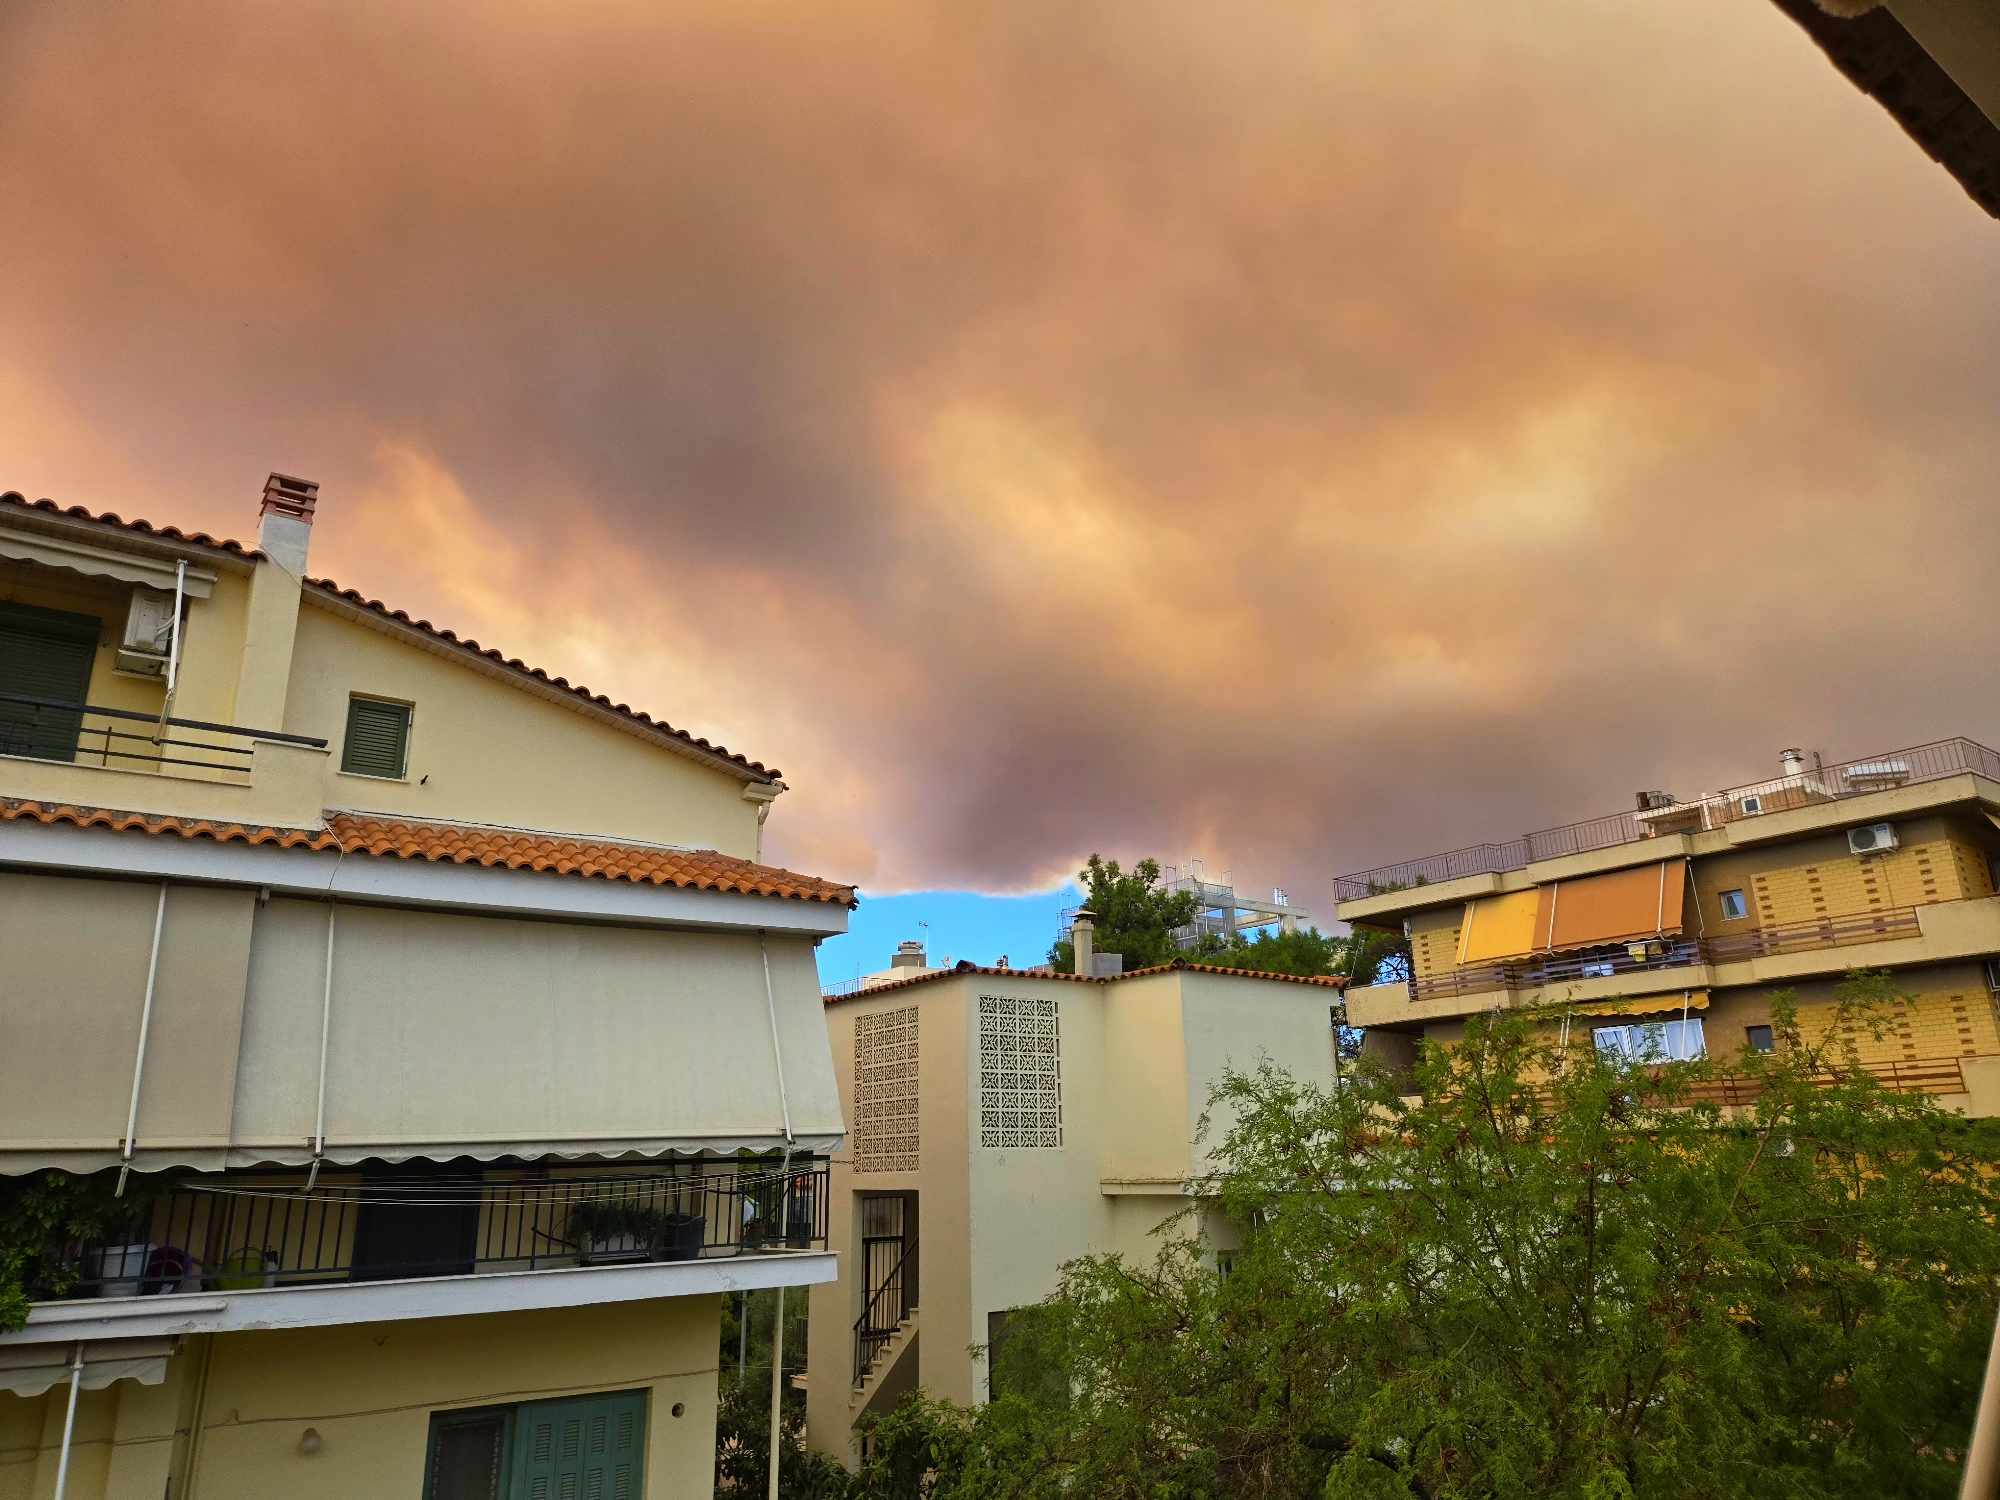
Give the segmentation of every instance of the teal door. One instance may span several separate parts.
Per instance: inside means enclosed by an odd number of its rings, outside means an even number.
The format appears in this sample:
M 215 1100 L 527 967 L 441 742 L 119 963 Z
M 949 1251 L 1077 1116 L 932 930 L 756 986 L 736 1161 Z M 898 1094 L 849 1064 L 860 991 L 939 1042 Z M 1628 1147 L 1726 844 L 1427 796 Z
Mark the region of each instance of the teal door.
M 642 1500 L 645 1393 L 625 1392 L 524 1405 L 517 1409 L 508 1491 L 513 1500 Z

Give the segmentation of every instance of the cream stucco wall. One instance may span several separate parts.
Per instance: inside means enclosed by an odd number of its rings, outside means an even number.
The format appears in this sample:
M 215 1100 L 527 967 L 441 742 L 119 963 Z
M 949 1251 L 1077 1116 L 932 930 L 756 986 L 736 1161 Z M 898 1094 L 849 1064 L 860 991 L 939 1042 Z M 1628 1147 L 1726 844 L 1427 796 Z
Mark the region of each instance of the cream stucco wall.
M 324 805 L 559 830 L 710 848 L 746 859 L 757 854 L 757 808 L 742 797 L 744 778 L 703 766 L 659 743 L 610 726 L 479 671 L 309 603 L 300 611 L 283 729 L 325 739 L 332 745 Z M 349 697 L 353 692 L 412 704 L 408 776 L 397 780 L 343 774 L 338 763 Z
M 421 1492 L 430 1419 L 438 1411 L 636 1389 L 648 1392 L 645 1496 L 660 1500 L 709 1495 L 712 1487 L 720 1299 L 703 1296 L 575 1309 L 498 1313 L 450 1319 L 196 1337 L 170 1360 L 167 1383 L 147 1388 L 127 1380 L 80 1397 L 69 1487 L 73 1500 L 157 1500 L 169 1491 L 177 1500 L 346 1500 L 360 1496 L 416 1496 Z M 0 1500 L 43 1500 L 52 1493 L 66 1391 L 60 1387 L 32 1400 L 0 1395 Z M 321 1451 L 303 1456 L 298 1445 L 307 1426 L 321 1434 Z
M 1182 1215 L 1172 1233 L 1203 1233 L 1213 1247 L 1235 1244 L 1235 1232 L 1185 1191 L 1187 1181 L 1207 1164 L 1194 1145 L 1196 1126 L 1225 1067 L 1252 1070 L 1266 1057 L 1295 1075 L 1323 1083 L 1331 1078 L 1333 1040 L 1328 989 L 1184 970 L 1093 985 L 1025 975 L 949 975 L 904 988 L 842 999 L 827 1007 L 826 1020 L 844 1105 L 851 1109 L 855 1017 L 916 1005 L 919 1013 L 921 1157 L 916 1172 L 855 1172 L 844 1158 L 834 1164 L 836 1246 L 843 1254 L 840 1283 L 814 1289 L 809 1370 L 809 1439 L 824 1452 L 849 1453 L 852 1325 L 862 1306 L 853 1200 L 869 1191 L 916 1191 L 922 1264 L 920 1342 L 911 1352 L 918 1379 L 931 1393 L 966 1403 L 987 1396 L 985 1361 L 970 1351 L 988 1340 L 988 1315 L 1035 1303 L 1054 1291 L 1064 1262 L 1102 1251 L 1150 1261 L 1163 1223 Z M 1061 1147 L 990 1148 L 981 1144 L 978 1003 L 982 995 L 1055 1001 L 1060 1025 L 1064 1135 Z M 1217 1119 L 1211 1141 L 1228 1125 Z

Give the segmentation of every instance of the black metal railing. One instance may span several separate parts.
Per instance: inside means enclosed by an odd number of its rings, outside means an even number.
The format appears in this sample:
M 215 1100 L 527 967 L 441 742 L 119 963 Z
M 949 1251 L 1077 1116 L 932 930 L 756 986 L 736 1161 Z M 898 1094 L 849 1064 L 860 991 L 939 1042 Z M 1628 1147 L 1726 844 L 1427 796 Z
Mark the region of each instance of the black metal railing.
M 1534 862 L 1626 844 L 1682 828 L 1709 828 L 1740 819 L 1971 772 L 2000 781 L 2000 753 L 1975 741 L 1960 737 L 1837 763 L 1816 765 L 1793 774 L 1745 784 L 1665 807 L 1615 813 L 1530 833 L 1502 843 L 1476 845 L 1335 878 L 1334 899 L 1341 902 L 1467 876 L 1521 869 Z
M 71 1247 L 76 1296 L 125 1296 L 187 1291 L 222 1291 L 661 1260 L 691 1260 L 825 1245 L 829 1183 L 824 1160 L 795 1158 L 788 1172 L 775 1160 L 745 1161 L 725 1168 L 672 1165 L 641 1172 L 580 1167 L 571 1172 L 404 1173 L 322 1180 L 308 1193 L 299 1174 L 233 1174 L 175 1180 L 145 1197 L 122 1236 Z
M 876 1360 L 914 1310 L 917 1243 L 912 1238 L 868 1297 L 861 1314 L 854 1324 L 854 1350 L 853 1385 L 857 1390 L 864 1386 Z
M 221 778 L 243 783 L 249 780 L 254 741 L 261 739 L 325 750 L 328 741 L 320 738 L 0 692 L 0 753 L 124 769 L 179 767 L 221 773 Z

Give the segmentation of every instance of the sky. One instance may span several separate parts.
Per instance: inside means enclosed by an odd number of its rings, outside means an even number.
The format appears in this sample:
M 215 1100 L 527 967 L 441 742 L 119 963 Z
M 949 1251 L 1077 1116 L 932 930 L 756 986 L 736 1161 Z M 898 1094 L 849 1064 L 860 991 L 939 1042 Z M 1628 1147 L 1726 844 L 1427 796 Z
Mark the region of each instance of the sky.
M 1221 869 L 1324 912 L 1331 875 L 1626 807 L 1641 787 L 1692 793 L 1766 774 L 1791 743 L 1843 758 L 1958 734 L 1998 738 L 1992 517 L 2000 452 L 2000 230 L 1773 6 L 1734 0 L 1399 0 L 1395 5 L 1102 3 L 314 3 L 105 8 L 19 0 L 0 9 L 0 195 L 9 223 L 0 297 L 0 489 L 243 537 L 270 469 L 322 483 L 313 570 L 783 768 L 766 855 L 883 897 L 909 892 L 1050 893 L 1092 851 Z M 1014 941 L 999 917 L 963 954 L 985 960 Z

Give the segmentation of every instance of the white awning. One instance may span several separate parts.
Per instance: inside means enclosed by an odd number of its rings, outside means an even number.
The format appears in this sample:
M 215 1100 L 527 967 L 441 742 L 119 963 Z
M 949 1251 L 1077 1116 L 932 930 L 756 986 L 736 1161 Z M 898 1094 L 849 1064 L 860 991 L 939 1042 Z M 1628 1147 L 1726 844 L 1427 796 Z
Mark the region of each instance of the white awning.
M 98 1390 L 128 1378 L 148 1386 L 164 1382 L 168 1360 L 180 1342 L 174 1336 L 90 1341 L 83 1344 L 84 1360 L 80 1383 L 83 1389 Z M 31 1398 L 68 1381 L 76 1346 L 65 1342 L 15 1345 L 0 1344 L 0 1391 Z
M 130 553 L 48 535 L 13 532 L 0 536 L 0 557 L 27 561 L 91 576 L 105 577 L 167 591 L 175 590 L 179 558 Z M 211 569 L 189 565 L 181 589 L 190 598 L 207 598 L 212 592 L 215 575 Z

